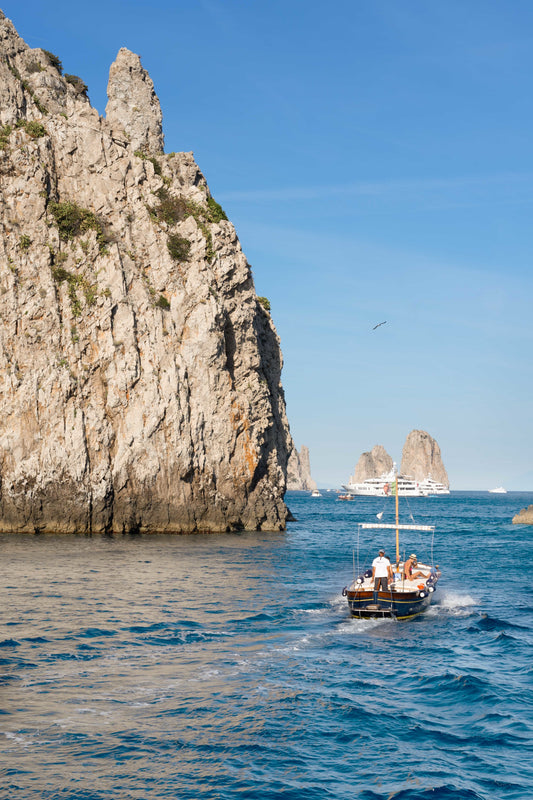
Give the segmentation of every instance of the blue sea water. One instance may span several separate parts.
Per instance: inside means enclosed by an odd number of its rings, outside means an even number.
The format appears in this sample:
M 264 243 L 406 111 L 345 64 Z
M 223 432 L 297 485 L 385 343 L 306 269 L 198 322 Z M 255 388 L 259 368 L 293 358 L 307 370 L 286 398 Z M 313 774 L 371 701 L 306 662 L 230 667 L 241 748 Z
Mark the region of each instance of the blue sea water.
M 296 519 L 287 532 L 128 538 L 41 536 L 1 536 L 0 727 L 0 794 L 1 798 L 60 800 L 256 799 L 313 800 L 522 800 L 533 797 L 532 684 L 533 597 L 531 591 L 532 527 L 511 525 L 512 515 L 533 501 L 533 494 L 454 493 L 450 497 L 410 499 L 410 509 L 419 524 L 435 523 L 434 554 L 443 574 L 429 612 L 411 621 L 351 620 L 341 590 L 352 578 L 357 521 L 374 521 L 385 501 L 369 497 L 341 503 L 333 493 L 316 500 L 303 493 L 288 494 L 288 503 Z M 392 553 L 392 541 L 368 533 L 360 542 L 360 559 L 371 560 L 382 543 Z M 414 533 L 401 545 L 424 561 L 431 543 L 426 534 Z

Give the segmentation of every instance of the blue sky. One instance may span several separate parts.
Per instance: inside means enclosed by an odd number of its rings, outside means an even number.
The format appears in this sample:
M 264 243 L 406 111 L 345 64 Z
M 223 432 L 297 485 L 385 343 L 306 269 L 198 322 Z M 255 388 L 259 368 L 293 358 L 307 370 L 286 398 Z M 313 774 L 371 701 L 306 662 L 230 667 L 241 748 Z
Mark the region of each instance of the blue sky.
M 453 489 L 483 489 L 502 484 L 509 489 L 533 490 L 532 354 L 533 350 L 532 194 L 533 171 L 531 81 L 533 70 L 533 4 L 527 0 L 447 0 L 443 3 L 420 0 L 216 0 L 107 0 L 75 5 L 65 0 L 1 0 L 0 5 L 30 46 L 46 48 L 61 57 L 65 71 L 83 77 L 93 104 L 104 114 L 109 66 L 122 46 L 139 53 L 154 82 L 163 109 L 166 151 L 193 150 L 212 192 L 232 220 L 253 269 L 257 293 L 269 297 L 285 360 L 283 379 L 291 428 L 297 446 L 309 445 L 313 475 L 321 486 L 336 486 L 348 479 L 361 452 L 381 443 L 398 462 L 406 435 L 414 428 L 426 429 L 439 442 Z

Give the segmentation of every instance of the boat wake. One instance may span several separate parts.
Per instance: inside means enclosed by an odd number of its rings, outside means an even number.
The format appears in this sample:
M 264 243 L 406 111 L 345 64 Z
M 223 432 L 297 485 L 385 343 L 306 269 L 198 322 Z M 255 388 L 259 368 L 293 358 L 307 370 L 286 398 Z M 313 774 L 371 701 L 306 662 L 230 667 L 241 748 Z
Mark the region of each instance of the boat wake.
M 445 592 L 438 597 L 433 605 L 428 610 L 427 614 L 434 616 L 444 614 L 461 617 L 470 615 L 474 613 L 474 609 L 478 604 L 477 600 L 470 595 L 456 592 Z

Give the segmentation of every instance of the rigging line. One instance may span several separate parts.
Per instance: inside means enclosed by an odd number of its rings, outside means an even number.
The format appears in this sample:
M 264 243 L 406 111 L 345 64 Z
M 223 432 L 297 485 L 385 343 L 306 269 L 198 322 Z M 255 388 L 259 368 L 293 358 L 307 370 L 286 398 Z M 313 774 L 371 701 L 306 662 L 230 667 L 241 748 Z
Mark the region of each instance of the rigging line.
M 358 524 L 357 531 L 357 573 L 359 576 L 360 572 L 359 558 L 360 538 L 360 528 Z
M 407 495 L 405 498 L 409 511 L 409 515 L 413 523 L 415 523 L 415 519 L 412 512 Z

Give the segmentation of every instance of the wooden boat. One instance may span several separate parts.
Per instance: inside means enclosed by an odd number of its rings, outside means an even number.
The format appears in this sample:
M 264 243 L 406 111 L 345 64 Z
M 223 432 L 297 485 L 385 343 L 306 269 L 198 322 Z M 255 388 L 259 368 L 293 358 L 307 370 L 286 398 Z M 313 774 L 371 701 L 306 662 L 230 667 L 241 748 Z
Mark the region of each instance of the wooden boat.
M 359 523 L 358 528 L 357 557 L 358 569 L 355 569 L 356 560 L 354 551 L 354 577 L 352 583 L 343 589 L 342 594 L 346 596 L 351 616 L 358 618 L 394 618 L 400 620 L 410 619 L 424 612 L 429 607 L 441 573 L 437 565 L 417 563 L 416 569 L 424 574 L 424 577 L 418 577 L 413 580 L 406 579 L 404 571 L 404 562 L 400 557 L 400 532 L 421 531 L 434 534 L 435 527 L 429 525 L 399 524 L 398 493 L 396 493 L 396 520 L 394 524 L 382 523 Z M 387 591 L 374 591 L 372 576 L 372 569 L 359 570 L 359 543 L 361 532 L 367 530 L 396 531 L 396 560 L 391 564 L 394 575 L 393 581 L 389 583 Z

